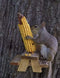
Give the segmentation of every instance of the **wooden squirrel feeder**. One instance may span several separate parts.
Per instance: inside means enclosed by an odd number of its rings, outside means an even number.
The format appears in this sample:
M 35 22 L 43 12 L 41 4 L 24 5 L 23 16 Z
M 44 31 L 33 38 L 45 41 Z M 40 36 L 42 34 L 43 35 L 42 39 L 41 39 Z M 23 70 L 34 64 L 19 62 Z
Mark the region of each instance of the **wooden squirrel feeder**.
M 48 68 L 48 63 L 50 62 L 46 61 L 39 60 L 39 56 L 38 53 L 35 53 L 36 49 L 36 48 L 35 44 L 32 43 L 35 43 L 31 40 L 28 40 L 24 38 L 28 35 L 32 37 L 33 37 L 30 27 L 25 17 L 26 16 L 21 15 L 23 14 L 18 13 L 19 24 L 18 25 L 22 38 L 25 46 L 26 52 L 25 52 L 20 55 L 18 55 L 15 57 L 14 58 L 11 62 L 12 65 L 18 65 L 18 71 L 23 72 L 25 72 L 26 71 L 28 66 L 31 66 L 34 73 L 35 72 L 41 73 L 42 72 L 42 68 Z

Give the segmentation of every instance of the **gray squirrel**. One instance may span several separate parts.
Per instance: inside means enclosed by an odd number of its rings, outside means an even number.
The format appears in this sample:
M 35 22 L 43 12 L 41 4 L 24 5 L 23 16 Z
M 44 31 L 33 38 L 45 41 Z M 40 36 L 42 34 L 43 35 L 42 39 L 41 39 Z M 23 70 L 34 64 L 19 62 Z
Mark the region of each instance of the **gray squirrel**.
M 58 43 L 57 39 L 48 32 L 45 26 L 45 22 L 42 22 L 41 26 L 39 28 L 38 26 L 32 27 L 33 38 L 29 36 L 26 36 L 26 39 L 30 39 L 34 41 L 37 45 L 40 45 L 40 47 L 36 46 L 38 50 L 39 48 L 40 50 L 40 52 L 43 57 L 44 58 L 49 61 L 51 61 L 49 63 L 49 67 L 48 74 L 47 78 L 52 78 L 52 64 L 55 56 L 57 52 L 58 47 Z
M 34 41 L 36 44 L 41 45 L 41 51 L 40 51 L 42 56 L 48 60 L 53 61 L 54 57 L 56 54 L 58 48 L 58 44 L 57 39 L 53 36 L 47 31 L 45 26 L 45 22 L 43 21 L 40 27 L 36 26 L 35 25 L 35 30 L 33 26 L 33 30 L 32 33 L 34 33 L 33 36 L 33 38 L 29 36 L 26 36 L 26 39 L 30 39 Z

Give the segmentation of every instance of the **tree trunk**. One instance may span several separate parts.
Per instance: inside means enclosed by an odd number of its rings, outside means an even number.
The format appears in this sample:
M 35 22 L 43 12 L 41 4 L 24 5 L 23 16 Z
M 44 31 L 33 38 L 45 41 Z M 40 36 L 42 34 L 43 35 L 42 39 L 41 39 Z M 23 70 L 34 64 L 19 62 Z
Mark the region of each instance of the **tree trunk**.
M 24 73 L 19 72 L 18 74 L 17 70 L 17 66 L 14 66 L 10 65 L 10 62 L 13 58 L 15 56 L 18 54 L 21 54 L 25 50 L 24 46 L 19 30 L 18 26 L 18 22 L 17 13 L 19 12 L 26 16 L 27 19 L 29 24 L 31 25 L 29 26 L 40 25 L 42 20 L 44 20 L 46 23 L 46 27 L 48 31 L 49 32 L 54 35 L 55 35 L 58 40 L 59 44 L 58 52 L 56 56 L 54 61 L 53 72 L 53 78 L 60 78 L 60 71 L 59 64 L 60 56 L 59 58 L 60 54 L 60 26 L 59 28 L 60 24 L 60 1 L 58 0 L 0 0 L 0 78 L 16 78 L 16 74 L 17 76 L 17 78 L 47 78 L 45 77 L 46 75 L 47 69 L 43 70 L 43 73 L 39 74 L 37 73 L 33 73 L 31 69 L 32 68 L 28 68 L 28 70 Z

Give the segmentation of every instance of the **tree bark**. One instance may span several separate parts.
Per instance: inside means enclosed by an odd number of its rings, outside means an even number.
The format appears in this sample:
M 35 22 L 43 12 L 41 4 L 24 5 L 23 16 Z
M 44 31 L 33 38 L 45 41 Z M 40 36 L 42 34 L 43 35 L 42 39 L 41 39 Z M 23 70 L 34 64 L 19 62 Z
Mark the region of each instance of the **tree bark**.
M 26 16 L 27 19 L 29 24 L 31 25 L 29 26 L 33 26 L 36 25 L 40 26 L 42 20 L 44 20 L 46 23 L 46 27 L 48 31 L 49 32 L 54 35 L 55 35 L 58 40 L 59 44 L 59 46 L 57 54 L 54 61 L 53 72 L 53 76 L 51 77 L 55 78 L 59 78 L 60 74 L 60 67 L 59 69 L 60 65 L 59 67 L 60 63 L 59 65 L 60 56 L 59 58 L 60 54 L 60 1 L 58 0 L 37 0 L 39 1 L 35 0 L 0 0 L 0 78 L 16 78 L 17 75 L 17 78 L 46 78 L 46 75 L 47 69 L 43 70 L 43 72 L 41 74 L 35 73 L 32 72 L 31 68 L 27 68 L 29 69 L 24 73 L 17 72 L 17 66 L 14 66 L 10 65 L 10 62 L 14 57 L 15 56 L 18 54 L 21 54 L 25 50 L 23 42 L 21 36 L 20 31 L 19 33 L 18 22 L 17 13 L 19 12 Z

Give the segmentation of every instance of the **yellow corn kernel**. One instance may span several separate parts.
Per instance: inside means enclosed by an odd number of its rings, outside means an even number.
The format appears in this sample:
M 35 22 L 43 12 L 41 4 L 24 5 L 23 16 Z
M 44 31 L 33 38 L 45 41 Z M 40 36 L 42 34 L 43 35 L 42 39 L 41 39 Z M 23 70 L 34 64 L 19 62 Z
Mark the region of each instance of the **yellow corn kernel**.
M 27 56 L 29 55 L 25 53 L 25 56 Z
M 31 54 L 28 55 L 31 56 Z
M 24 38 L 28 35 L 32 37 L 33 37 L 30 27 L 25 17 L 24 16 L 21 18 L 22 24 L 20 24 L 22 25 L 18 24 L 20 32 L 21 32 L 21 35 L 24 42 L 25 48 L 27 52 L 32 52 L 32 53 L 36 51 L 36 46 L 32 44 L 35 43 L 31 40 L 28 40 Z

